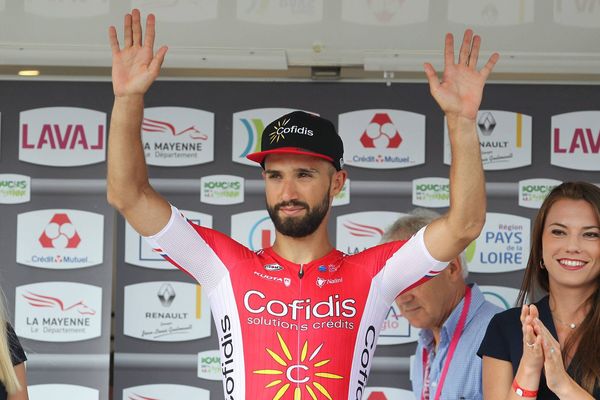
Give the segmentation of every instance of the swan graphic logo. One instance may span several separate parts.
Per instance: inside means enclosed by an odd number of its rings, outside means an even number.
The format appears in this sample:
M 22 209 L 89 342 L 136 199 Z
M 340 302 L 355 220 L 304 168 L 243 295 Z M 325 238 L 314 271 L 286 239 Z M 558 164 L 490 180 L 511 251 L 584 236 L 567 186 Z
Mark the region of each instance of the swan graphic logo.
M 379 211 L 369 211 L 349 214 L 338 216 L 336 222 L 336 248 L 341 251 L 347 254 L 354 254 L 376 245 L 379 244 L 388 225 L 404 214 L 395 212 Z
M 15 306 L 15 331 L 19 336 L 39 341 L 54 342 L 71 342 L 85 340 L 101 336 L 102 300 L 102 288 L 90 285 L 68 282 L 45 282 L 16 287 Z

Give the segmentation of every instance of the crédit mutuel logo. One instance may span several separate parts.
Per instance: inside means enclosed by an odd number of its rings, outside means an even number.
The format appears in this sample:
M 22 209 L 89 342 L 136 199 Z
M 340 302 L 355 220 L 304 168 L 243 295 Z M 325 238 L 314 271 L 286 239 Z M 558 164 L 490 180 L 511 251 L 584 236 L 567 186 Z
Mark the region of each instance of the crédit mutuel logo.
M 18 263 L 34 267 L 54 269 L 68 269 L 88 267 L 103 263 L 103 243 L 104 215 L 79 210 L 55 209 L 48 210 L 40 210 L 23 213 L 17 216 L 17 250 L 16 259 Z
M 105 161 L 106 113 L 82 108 L 70 107 L 48 107 L 29 110 L 20 112 L 19 160 L 34 164 L 63 167 L 88 165 Z

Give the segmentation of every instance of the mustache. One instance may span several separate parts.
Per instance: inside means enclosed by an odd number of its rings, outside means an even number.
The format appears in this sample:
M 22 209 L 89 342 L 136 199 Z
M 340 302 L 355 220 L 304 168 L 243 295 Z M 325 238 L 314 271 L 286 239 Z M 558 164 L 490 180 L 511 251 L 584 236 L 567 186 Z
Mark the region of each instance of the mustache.
M 285 207 L 302 207 L 306 209 L 309 209 L 309 205 L 307 203 L 297 200 L 289 200 L 291 201 L 287 201 L 279 203 L 274 206 L 274 211 L 279 211 L 280 208 Z

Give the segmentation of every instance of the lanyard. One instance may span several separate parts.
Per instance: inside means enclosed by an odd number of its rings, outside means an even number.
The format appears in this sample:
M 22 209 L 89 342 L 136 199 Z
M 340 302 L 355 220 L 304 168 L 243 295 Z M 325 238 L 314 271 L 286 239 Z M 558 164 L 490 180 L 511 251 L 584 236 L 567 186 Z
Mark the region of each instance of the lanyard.
M 471 303 L 471 287 L 467 286 L 465 293 L 465 300 L 461 314 L 450 343 L 446 358 L 438 384 L 434 400 L 438 400 L 440 397 L 447 373 L 456 348 L 462 334 Z M 423 362 L 423 367 L 426 368 L 426 366 L 429 361 L 429 355 L 426 349 L 423 348 L 422 358 Z M 429 384 L 425 382 L 425 372 L 424 370 L 423 387 L 421 398 L 423 400 L 425 399 L 424 392 L 430 388 L 424 386 Z M 429 375 L 427 372 L 427 382 Z

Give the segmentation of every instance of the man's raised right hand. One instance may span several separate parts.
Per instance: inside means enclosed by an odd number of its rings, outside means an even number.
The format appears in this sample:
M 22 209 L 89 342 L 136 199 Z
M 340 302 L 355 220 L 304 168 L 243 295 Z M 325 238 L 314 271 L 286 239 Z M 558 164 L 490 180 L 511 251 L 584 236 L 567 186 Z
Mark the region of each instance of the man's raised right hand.
M 145 36 L 142 42 L 141 18 L 139 9 L 133 9 L 131 13 L 126 15 L 124 19 L 124 48 L 120 48 L 116 29 L 113 25 L 109 29 L 109 37 L 112 53 L 112 78 L 114 94 L 118 97 L 137 95 L 143 96 L 153 82 L 158 77 L 167 49 L 166 45 L 161 47 L 154 54 L 155 24 L 155 16 L 151 13 L 146 20 Z

